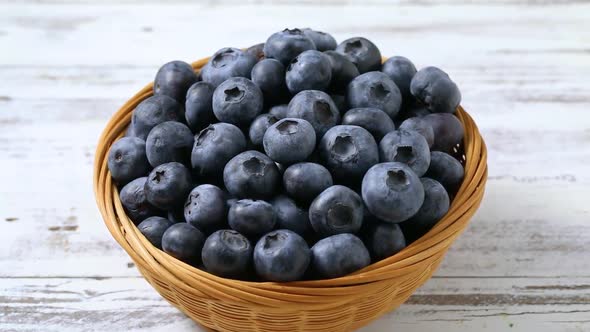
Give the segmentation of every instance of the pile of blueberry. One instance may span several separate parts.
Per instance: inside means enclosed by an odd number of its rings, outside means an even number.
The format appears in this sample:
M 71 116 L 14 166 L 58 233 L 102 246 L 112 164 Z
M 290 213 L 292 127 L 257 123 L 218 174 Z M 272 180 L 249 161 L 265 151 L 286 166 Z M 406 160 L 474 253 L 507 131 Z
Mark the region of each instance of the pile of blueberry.
M 178 259 L 219 276 L 244 280 L 283 281 L 330 278 L 343 276 L 396 253 L 431 229 L 448 211 L 451 199 L 462 182 L 464 170 L 457 158 L 459 145 L 463 137 L 463 126 L 454 114 L 461 98 L 458 88 L 445 72 L 435 67 L 427 67 L 417 71 L 413 63 L 402 56 L 393 56 L 383 63 L 379 49 L 369 40 L 357 36 L 339 43 L 329 34 L 308 29 L 285 29 L 270 36 L 265 42 L 245 50 L 224 48 L 216 52 L 198 74 L 189 64 L 179 61 L 168 62 L 158 70 L 154 83 L 154 95 L 141 102 L 134 111 L 127 134 L 112 145 L 108 159 L 109 172 L 120 189 L 120 199 L 129 217 L 152 244 Z

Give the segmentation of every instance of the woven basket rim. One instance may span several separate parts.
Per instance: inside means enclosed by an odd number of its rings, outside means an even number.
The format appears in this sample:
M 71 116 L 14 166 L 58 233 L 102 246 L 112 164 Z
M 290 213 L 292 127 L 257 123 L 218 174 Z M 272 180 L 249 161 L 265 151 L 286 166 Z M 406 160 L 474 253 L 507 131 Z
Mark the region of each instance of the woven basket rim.
M 471 216 L 475 213 L 482 199 L 487 177 L 487 152 L 485 144 L 473 119 L 459 106 L 456 114 L 465 129 L 464 147 L 466 159 L 464 180 L 451 205 L 447 214 L 425 235 L 395 255 L 372 264 L 361 270 L 343 277 L 331 279 L 298 281 L 285 283 L 244 281 L 222 278 L 184 263 L 155 248 L 145 239 L 125 213 L 118 196 L 118 192 L 111 179 L 106 163 L 109 148 L 115 140 L 123 136 L 131 117 L 131 111 L 143 100 L 152 95 L 152 83 L 150 83 L 129 100 L 112 116 L 100 137 L 95 156 L 93 180 L 95 197 L 105 224 L 115 239 L 131 257 L 144 275 L 154 273 L 158 274 L 180 289 L 231 302 L 255 304 L 271 307 L 287 305 L 291 308 L 330 307 L 349 302 L 351 296 L 361 294 L 365 289 L 388 285 L 387 281 L 421 269 L 424 261 L 433 261 L 446 251 L 455 238 L 464 230 Z M 209 59 L 205 58 L 193 63 L 193 68 L 198 71 Z

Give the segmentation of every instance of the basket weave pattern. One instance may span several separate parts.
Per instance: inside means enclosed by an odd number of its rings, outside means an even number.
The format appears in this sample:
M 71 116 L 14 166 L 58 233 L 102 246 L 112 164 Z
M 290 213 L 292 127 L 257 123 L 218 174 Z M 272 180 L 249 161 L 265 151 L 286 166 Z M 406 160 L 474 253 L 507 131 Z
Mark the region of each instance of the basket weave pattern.
M 487 154 L 485 144 L 472 118 L 460 106 L 456 114 L 465 127 L 464 147 L 465 155 L 465 178 L 445 217 L 427 234 L 397 254 L 367 267 L 348 276 L 334 279 L 283 283 L 238 281 L 220 278 L 186 264 L 167 255 L 150 244 L 126 215 L 107 167 L 108 150 L 115 140 L 124 135 L 134 109 L 144 99 L 152 95 L 152 84 L 149 84 L 122 106 L 109 121 L 100 138 L 95 157 L 93 181 L 96 199 L 105 224 L 115 239 L 131 257 L 147 281 L 167 300 L 194 320 L 207 327 L 219 331 L 349 331 L 365 325 L 402 304 L 415 290 L 429 279 L 440 264 L 449 247 L 465 228 L 481 202 L 487 177 Z M 193 63 L 193 68 L 198 71 L 209 59 L 204 59 Z

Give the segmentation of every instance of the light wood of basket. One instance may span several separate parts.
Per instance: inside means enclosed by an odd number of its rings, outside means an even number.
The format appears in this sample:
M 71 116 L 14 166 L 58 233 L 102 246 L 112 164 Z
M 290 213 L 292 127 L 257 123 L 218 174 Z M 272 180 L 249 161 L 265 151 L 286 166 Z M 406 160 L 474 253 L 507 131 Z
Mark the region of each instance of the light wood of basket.
M 487 154 L 485 144 L 472 118 L 460 106 L 456 114 L 465 127 L 464 147 L 466 160 L 465 165 L 465 178 L 445 217 L 427 234 L 394 256 L 384 259 L 348 276 L 334 279 L 283 283 L 237 281 L 218 277 L 179 261 L 152 246 L 142 235 L 125 213 L 107 167 L 108 151 L 113 142 L 123 135 L 135 107 L 143 100 L 152 95 L 152 84 L 149 84 L 122 106 L 109 121 L 99 140 L 95 157 L 93 181 L 96 200 L 106 225 L 115 239 L 131 257 L 146 280 L 168 301 L 196 321 L 208 328 L 220 331 L 349 331 L 365 325 L 402 304 L 420 286 L 430 278 L 441 262 L 448 248 L 464 229 L 479 206 L 482 199 L 487 178 Z M 192 64 L 198 71 L 209 59 L 203 59 Z

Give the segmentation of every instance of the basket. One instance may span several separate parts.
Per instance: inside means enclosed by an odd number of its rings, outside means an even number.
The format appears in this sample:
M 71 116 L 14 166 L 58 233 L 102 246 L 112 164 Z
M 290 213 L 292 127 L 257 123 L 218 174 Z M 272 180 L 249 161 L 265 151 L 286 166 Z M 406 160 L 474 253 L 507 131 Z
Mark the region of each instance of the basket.
M 404 303 L 414 291 L 428 280 L 440 264 L 449 247 L 465 228 L 481 202 L 487 177 L 487 154 L 485 144 L 472 118 L 460 106 L 456 114 L 466 129 L 463 144 L 465 156 L 465 175 L 464 180 L 446 215 L 425 235 L 395 255 L 371 265 L 348 276 L 332 279 L 283 283 L 238 281 L 218 277 L 184 263 L 168 255 L 151 245 L 126 215 L 107 167 L 108 150 L 115 140 L 124 135 L 134 109 L 144 99 L 152 95 L 152 84 L 150 83 L 121 107 L 109 121 L 100 138 L 95 157 L 93 181 L 96 200 L 105 223 L 114 238 L 130 256 L 146 280 L 169 302 L 197 322 L 210 329 L 218 331 L 349 331 L 363 326 Z M 209 59 L 203 59 L 191 64 L 197 72 Z

